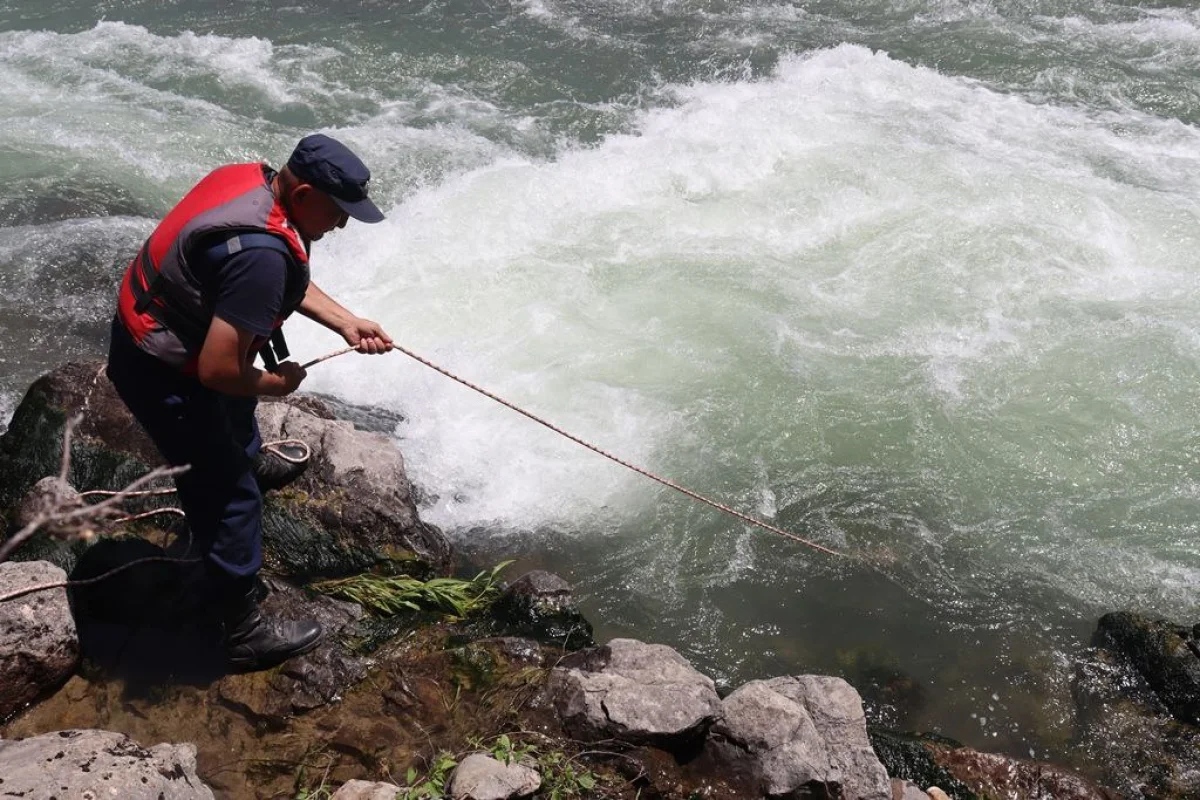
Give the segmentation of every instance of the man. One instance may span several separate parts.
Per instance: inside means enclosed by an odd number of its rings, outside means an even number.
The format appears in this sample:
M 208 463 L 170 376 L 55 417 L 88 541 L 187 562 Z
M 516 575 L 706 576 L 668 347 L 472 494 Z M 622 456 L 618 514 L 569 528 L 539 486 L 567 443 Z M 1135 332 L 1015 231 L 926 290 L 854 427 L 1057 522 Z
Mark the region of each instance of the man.
M 106 374 L 170 465 L 191 465 L 176 481 L 182 508 L 216 590 L 224 622 L 230 667 L 241 672 L 267 668 L 315 647 L 324 632 L 315 620 L 270 625 L 258 611 L 254 578 L 262 563 L 262 491 L 290 478 L 265 460 L 254 413 L 258 395 L 282 396 L 295 392 L 307 373 L 288 356 L 278 328 L 295 310 L 335 331 L 365 354 L 391 351 L 393 342 L 378 324 L 348 312 L 309 280 L 309 245 L 353 218 L 373 224 L 384 216 L 366 195 L 370 171 L 346 146 L 320 133 L 301 139 L 283 170 L 276 172 L 264 164 L 237 164 L 219 168 L 200 181 L 165 217 L 139 251 L 123 277 Z M 254 367 L 255 354 L 262 354 L 267 371 Z

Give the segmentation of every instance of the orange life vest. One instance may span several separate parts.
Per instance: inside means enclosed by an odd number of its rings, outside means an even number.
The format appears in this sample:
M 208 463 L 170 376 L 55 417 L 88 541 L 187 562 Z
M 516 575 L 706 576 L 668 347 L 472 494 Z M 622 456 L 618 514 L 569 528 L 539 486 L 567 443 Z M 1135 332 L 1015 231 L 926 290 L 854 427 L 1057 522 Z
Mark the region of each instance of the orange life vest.
M 276 329 L 299 307 L 309 284 L 308 252 L 302 240 L 289 223 L 282 205 L 274 198 L 263 164 L 252 163 L 222 166 L 201 180 L 162 220 L 133 259 L 122 280 L 118 303 L 118 316 L 140 349 L 186 372 L 193 372 L 213 315 L 212 287 L 199 280 L 188 263 L 216 246 L 229 255 L 243 249 L 264 247 L 284 252 L 288 262 L 288 276 L 282 309 L 275 323 Z M 254 350 L 264 342 L 256 341 Z

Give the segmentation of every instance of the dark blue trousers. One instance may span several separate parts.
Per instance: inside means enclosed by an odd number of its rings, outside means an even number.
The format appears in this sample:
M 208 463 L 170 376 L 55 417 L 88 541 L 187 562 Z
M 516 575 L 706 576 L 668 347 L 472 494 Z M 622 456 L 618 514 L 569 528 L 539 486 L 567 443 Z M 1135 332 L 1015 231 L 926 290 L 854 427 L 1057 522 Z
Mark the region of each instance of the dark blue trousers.
M 190 470 L 176 478 L 179 498 L 193 536 L 193 554 L 206 555 L 212 567 L 232 578 L 245 578 L 259 571 L 262 563 L 262 496 L 252 471 L 252 461 L 262 444 L 255 416 L 256 398 L 229 396 L 204 387 L 195 377 L 187 376 L 139 349 L 118 319 L 113 322 L 107 376 L 136 419 L 148 433 L 167 462 L 174 466 L 189 464 Z

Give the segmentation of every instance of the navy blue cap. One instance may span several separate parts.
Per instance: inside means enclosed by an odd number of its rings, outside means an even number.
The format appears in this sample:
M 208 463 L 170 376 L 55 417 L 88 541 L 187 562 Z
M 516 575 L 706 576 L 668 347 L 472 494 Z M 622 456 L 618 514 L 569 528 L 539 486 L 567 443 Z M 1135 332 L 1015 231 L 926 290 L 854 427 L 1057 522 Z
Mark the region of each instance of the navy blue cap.
M 370 171 L 357 156 L 344 145 L 331 137 L 321 134 L 312 134 L 300 140 L 286 165 L 298 179 L 315 187 L 326 193 L 350 216 L 362 222 L 376 223 L 384 220 L 384 215 L 367 196 L 367 185 L 370 178 Z

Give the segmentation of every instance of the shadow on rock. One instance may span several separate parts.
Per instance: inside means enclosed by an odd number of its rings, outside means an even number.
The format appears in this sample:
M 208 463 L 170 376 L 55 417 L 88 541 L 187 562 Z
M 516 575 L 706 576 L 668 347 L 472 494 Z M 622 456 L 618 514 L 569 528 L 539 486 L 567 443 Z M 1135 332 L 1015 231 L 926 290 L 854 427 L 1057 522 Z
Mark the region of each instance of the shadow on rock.
M 72 580 L 87 580 L 124 566 L 123 570 L 93 584 L 75 587 L 70 594 L 83 656 L 91 665 L 125 681 L 129 693 L 166 683 L 209 684 L 227 673 L 220 623 L 213 610 L 202 564 L 158 561 L 129 565 L 143 558 L 179 557 L 143 539 L 130 538 L 99 542 L 84 553 L 70 576 Z

